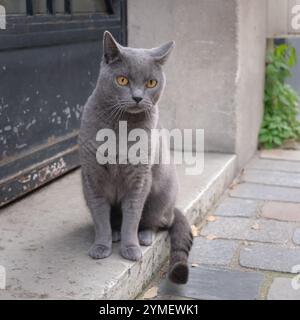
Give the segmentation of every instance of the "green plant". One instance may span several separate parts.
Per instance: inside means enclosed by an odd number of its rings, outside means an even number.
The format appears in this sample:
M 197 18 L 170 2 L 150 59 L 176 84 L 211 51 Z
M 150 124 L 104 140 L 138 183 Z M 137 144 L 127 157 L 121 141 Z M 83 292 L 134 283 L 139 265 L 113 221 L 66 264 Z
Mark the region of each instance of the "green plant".
M 259 142 L 262 147 L 271 148 L 282 145 L 287 139 L 293 139 L 295 140 L 300 138 L 300 123 L 297 119 L 299 98 L 297 94 L 285 81 L 287 77 L 291 76 L 291 69 L 296 63 L 296 55 L 295 48 L 288 44 L 282 44 L 277 46 L 267 53 L 264 100 L 264 115 L 262 125 L 259 134 Z

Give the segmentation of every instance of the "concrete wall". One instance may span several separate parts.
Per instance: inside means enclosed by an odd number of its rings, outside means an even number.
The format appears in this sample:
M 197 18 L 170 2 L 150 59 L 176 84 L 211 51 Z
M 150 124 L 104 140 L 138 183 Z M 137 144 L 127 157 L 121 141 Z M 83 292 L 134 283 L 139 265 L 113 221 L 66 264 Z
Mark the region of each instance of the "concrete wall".
M 238 156 L 238 160 L 241 167 L 253 154 L 257 148 L 257 138 L 263 114 L 263 98 L 264 90 L 265 68 L 266 38 L 266 2 L 263 0 L 238 0 L 238 14 L 239 18 L 238 25 L 238 40 L 237 44 L 238 52 L 238 69 L 236 77 L 236 96 L 235 100 L 236 120 L 236 137 L 235 152 Z
M 254 151 L 257 141 L 257 133 L 261 118 L 262 110 L 262 92 L 264 73 L 263 65 L 264 61 L 266 13 L 266 0 L 150 0 L 128 0 L 128 27 L 129 45 L 135 47 L 152 47 L 169 40 L 174 39 L 177 45 L 173 55 L 166 67 L 167 81 L 167 86 L 165 94 L 160 104 L 161 110 L 161 117 L 165 125 L 170 128 L 203 128 L 205 132 L 205 151 L 225 152 L 241 154 L 241 165 L 245 162 Z M 245 13 L 250 9 L 249 16 Z M 245 134 L 251 131 L 249 135 Z

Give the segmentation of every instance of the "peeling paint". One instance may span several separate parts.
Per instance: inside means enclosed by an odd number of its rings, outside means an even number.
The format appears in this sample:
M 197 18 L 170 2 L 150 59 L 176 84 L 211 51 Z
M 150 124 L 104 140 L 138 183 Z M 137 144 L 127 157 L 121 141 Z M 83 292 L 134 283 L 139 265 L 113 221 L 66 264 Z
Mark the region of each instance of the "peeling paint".
M 36 123 L 36 119 L 33 119 L 31 122 L 26 125 L 25 129 L 27 130 Z
M 58 161 L 53 163 L 38 171 L 38 178 L 39 182 L 42 182 L 53 179 L 53 178 L 57 177 L 66 171 L 66 164 L 63 158 L 60 158 Z
M 78 111 L 75 111 L 76 118 L 79 119 L 81 115 Z
M 22 144 L 20 145 L 16 144 L 16 148 L 19 149 L 21 149 L 27 146 L 27 144 Z
M 23 189 L 26 190 L 25 188 L 27 188 L 26 185 L 27 184 L 33 181 L 38 180 L 39 183 L 42 183 L 46 181 L 51 180 L 59 176 L 66 171 L 67 167 L 65 162 L 63 158 L 60 158 L 59 160 L 40 169 L 36 172 L 20 177 L 18 181 L 23 184 Z
M 3 185 L 0 185 L 0 207 L 15 199 L 21 195 L 33 190 L 58 177 L 62 175 L 72 168 L 77 167 L 78 165 L 78 161 L 77 154 L 79 148 L 75 147 L 68 150 L 65 155 L 63 155 L 58 158 L 54 159 L 50 162 L 41 164 L 33 169 L 24 172 L 20 171 L 17 175 L 5 181 Z
M 71 111 L 69 107 L 65 108 L 63 111 L 67 116 L 67 118 L 71 118 Z

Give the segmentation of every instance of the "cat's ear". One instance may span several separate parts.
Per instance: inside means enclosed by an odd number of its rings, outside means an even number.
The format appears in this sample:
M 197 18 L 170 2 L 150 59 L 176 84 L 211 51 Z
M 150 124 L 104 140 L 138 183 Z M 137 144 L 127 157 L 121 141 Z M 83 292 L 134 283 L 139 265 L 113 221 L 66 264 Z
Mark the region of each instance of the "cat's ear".
M 109 64 L 119 59 L 120 57 L 120 46 L 109 31 L 105 31 L 103 35 L 103 56 L 106 63 Z
M 162 65 L 166 62 L 170 55 L 172 51 L 175 46 L 175 41 L 171 41 L 164 44 L 159 47 L 151 49 L 150 52 L 151 56 L 153 57 L 155 61 Z

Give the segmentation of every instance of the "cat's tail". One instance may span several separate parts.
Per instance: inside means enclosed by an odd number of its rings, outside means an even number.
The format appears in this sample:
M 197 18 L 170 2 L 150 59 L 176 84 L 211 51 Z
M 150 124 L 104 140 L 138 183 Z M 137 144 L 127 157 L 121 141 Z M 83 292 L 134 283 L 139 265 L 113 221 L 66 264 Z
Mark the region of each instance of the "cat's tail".
M 169 230 L 171 245 L 170 261 L 169 274 L 169 279 L 173 282 L 179 284 L 185 284 L 188 280 L 189 269 L 188 268 L 188 258 L 190 250 L 192 246 L 193 241 L 193 237 L 190 226 L 187 220 L 183 214 L 179 209 L 175 208 L 174 211 L 174 220 L 172 225 Z

